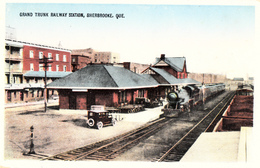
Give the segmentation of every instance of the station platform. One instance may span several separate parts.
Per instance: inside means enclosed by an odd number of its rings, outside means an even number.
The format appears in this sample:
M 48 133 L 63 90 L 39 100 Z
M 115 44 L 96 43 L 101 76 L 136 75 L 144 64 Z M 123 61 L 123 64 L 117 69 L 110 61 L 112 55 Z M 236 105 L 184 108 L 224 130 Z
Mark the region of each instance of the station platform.
M 252 157 L 252 152 L 253 148 L 252 141 L 252 127 L 241 127 L 241 131 L 218 132 L 210 132 L 202 133 L 200 136 L 186 153 L 180 161 L 181 162 L 247 162 L 251 161 Z

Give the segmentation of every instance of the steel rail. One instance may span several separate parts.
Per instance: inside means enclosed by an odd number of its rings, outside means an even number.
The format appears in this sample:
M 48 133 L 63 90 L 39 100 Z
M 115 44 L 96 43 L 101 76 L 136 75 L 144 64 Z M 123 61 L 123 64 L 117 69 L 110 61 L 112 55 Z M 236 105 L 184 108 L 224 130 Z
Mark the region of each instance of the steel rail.
M 194 126 L 178 141 L 167 151 L 165 153 L 162 157 L 161 155 L 161 158 L 156 161 L 159 162 L 160 162 L 164 160 L 166 156 L 168 156 L 169 153 L 178 145 L 182 142 L 184 138 L 185 138 L 199 125 L 215 110 L 222 102 L 226 100 L 226 99 L 224 99 L 218 103 L 209 113 L 205 116 Z M 233 95 L 232 94 L 232 93 L 227 96 L 228 97 L 227 99 L 229 99 L 229 96 Z
M 110 156 L 126 147 L 131 144 L 132 144 L 137 141 L 141 139 L 151 133 L 159 128 L 160 128 L 167 124 L 167 122 L 164 123 L 157 127 L 150 130 L 141 136 L 132 141 L 131 141 L 127 143 L 121 147 L 119 148 L 107 155 L 105 157 L 106 159 L 109 155 Z
M 207 129 L 208 131 L 211 126 L 215 121 L 218 117 L 224 108 L 226 108 L 226 105 L 231 102 L 229 101 L 234 98 L 234 96 L 235 92 L 234 92 L 232 93 L 231 94 L 231 95 L 229 99 L 222 108 L 219 112 L 214 118 L 209 125 L 205 130 L 204 132 L 207 132 Z
M 126 147 L 131 144 L 132 144 L 137 141 L 146 136 L 150 133 L 151 133 L 157 129 L 165 125 L 167 123 L 165 123 L 161 124 L 159 127 L 148 129 L 150 130 L 141 130 L 141 131 L 145 131 L 146 133 L 137 138 L 133 140 L 128 142 L 122 146 L 118 148 L 110 153 L 96 160 L 108 160 L 106 159 L 109 155 L 110 156 Z M 125 136 L 117 140 L 105 145 L 98 148 L 92 152 L 85 154 L 80 157 L 76 157 L 78 158 L 75 160 L 79 160 L 83 158 L 86 158 L 89 157 L 85 155 L 89 155 L 102 149 L 111 145 L 116 144 L 114 143 L 119 142 L 123 139 L 124 141 L 126 137 L 127 138 L 131 136 L 135 135 L 134 132 L 133 134 L 131 134 L 127 136 Z M 135 133 L 140 134 L 142 134 L 142 132 L 141 133 L 137 133 L 138 131 L 135 132 Z M 148 126 L 152 126 L 154 125 L 150 125 Z M 145 128 L 147 128 L 146 126 Z M 147 131 L 149 132 L 146 132 Z
M 99 150 L 115 143 L 133 135 L 139 131 L 141 131 L 158 123 L 161 121 L 165 120 L 165 118 L 161 118 L 161 119 L 156 120 L 142 126 L 136 129 L 123 134 L 117 136 L 106 140 L 99 141 L 95 143 L 78 148 L 65 152 L 51 156 L 52 157 L 44 158 L 43 160 L 64 160 L 78 160 L 84 158 L 85 156 L 95 152 Z M 84 152 L 83 152 L 78 155 L 73 155 L 69 153 L 71 153 L 78 152 L 76 151 L 85 148 L 89 146 L 93 146 L 100 143 L 107 143 L 91 150 Z M 108 141 L 109 143 L 105 142 Z M 110 141 L 112 142 L 109 142 Z M 66 155 L 68 156 L 65 156 Z

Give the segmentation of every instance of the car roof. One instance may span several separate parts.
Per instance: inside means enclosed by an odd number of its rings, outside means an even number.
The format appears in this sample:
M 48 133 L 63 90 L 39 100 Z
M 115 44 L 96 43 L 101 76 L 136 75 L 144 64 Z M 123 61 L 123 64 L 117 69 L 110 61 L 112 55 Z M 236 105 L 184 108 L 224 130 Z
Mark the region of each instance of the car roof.
M 100 113 L 107 112 L 109 111 L 103 110 L 89 110 L 89 112 Z

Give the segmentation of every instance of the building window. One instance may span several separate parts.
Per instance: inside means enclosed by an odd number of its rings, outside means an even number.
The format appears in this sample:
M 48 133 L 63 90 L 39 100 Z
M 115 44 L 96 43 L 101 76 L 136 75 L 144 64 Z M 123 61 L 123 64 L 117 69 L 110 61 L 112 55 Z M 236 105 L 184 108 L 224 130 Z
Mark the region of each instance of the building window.
M 11 99 L 11 91 L 7 91 L 7 99 L 10 103 Z
M 48 71 L 52 71 L 52 66 L 50 64 L 49 67 Z
M 29 58 L 30 56 L 30 58 L 34 58 L 34 54 L 33 50 L 30 50 Z
M 63 62 L 66 62 L 67 61 L 66 56 L 67 55 L 63 55 Z
M 59 65 L 56 65 L 56 71 L 59 71 Z
M 48 53 L 48 59 L 51 60 L 52 58 L 52 53 Z
M 30 63 L 30 71 L 34 71 L 34 64 L 32 63 Z
M 43 52 L 39 52 L 39 59 L 43 59 Z
M 39 64 L 39 71 L 43 71 L 43 64 Z
M 56 54 L 56 61 L 59 61 L 59 54 Z
M 121 91 L 119 97 L 120 101 L 119 99 L 120 103 L 125 103 L 127 101 L 127 97 L 125 96 L 127 96 L 126 91 Z
M 66 65 L 63 66 L 63 71 L 66 72 Z
M 73 64 L 75 62 L 75 58 L 73 58 L 72 60 Z
M 138 90 L 138 97 L 144 97 L 144 90 Z

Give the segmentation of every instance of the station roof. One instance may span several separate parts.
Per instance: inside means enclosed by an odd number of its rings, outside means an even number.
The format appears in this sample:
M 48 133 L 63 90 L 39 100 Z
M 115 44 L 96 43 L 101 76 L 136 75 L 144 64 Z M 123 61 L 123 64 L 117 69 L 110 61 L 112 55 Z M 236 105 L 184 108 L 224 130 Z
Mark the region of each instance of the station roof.
M 155 62 L 154 66 L 161 66 L 159 65 L 163 62 L 167 64 L 172 68 L 179 72 L 182 72 L 185 64 L 186 58 L 184 57 L 164 57 L 166 58 L 161 59 L 163 58 L 156 58 L 156 64 Z
M 169 84 L 179 84 L 182 82 L 176 78 L 172 75 L 163 69 L 151 67 L 149 68 L 154 71 L 156 73 L 163 77 L 168 83 Z
M 235 77 L 237 78 L 233 78 L 233 81 L 244 81 L 244 78 L 243 78 Z
M 52 71 L 47 71 L 46 76 L 49 78 L 60 78 L 68 75 L 72 73 L 73 72 L 68 72 Z M 45 77 L 45 71 L 29 71 L 23 75 L 25 76 L 23 77 L 38 77 L 42 78 Z
M 129 70 L 122 67 L 118 67 L 109 65 L 99 64 L 95 64 L 97 65 L 88 65 L 85 67 L 63 78 L 58 79 L 48 85 L 48 88 L 81 89 L 116 89 L 137 88 L 141 88 L 157 86 L 154 82 L 154 81 L 148 79 L 139 74 L 133 72 Z
M 150 74 L 141 74 L 142 76 L 148 80 L 150 80 L 152 84 L 157 85 L 159 85 L 158 81 Z
M 177 79 L 180 80 L 181 83 L 184 84 L 201 84 L 201 82 L 195 80 L 190 78 L 187 78 L 183 79 Z

